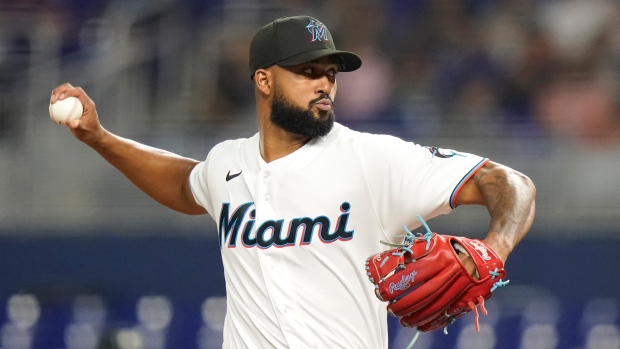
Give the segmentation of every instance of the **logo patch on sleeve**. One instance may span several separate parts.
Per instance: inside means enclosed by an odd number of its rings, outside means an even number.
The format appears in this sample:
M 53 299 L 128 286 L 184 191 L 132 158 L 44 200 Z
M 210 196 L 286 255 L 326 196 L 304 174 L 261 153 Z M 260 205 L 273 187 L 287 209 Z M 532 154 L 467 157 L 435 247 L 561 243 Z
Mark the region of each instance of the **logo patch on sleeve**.
M 465 155 L 458 153 L 453 150 L 449 149 L 445 149 L 433 146 L 427 146 L 424 148 L 427 148 L 432 155 L 432 157 L 445 158 L 450 158 L 455 156 L 459 156 L 464 157 Z

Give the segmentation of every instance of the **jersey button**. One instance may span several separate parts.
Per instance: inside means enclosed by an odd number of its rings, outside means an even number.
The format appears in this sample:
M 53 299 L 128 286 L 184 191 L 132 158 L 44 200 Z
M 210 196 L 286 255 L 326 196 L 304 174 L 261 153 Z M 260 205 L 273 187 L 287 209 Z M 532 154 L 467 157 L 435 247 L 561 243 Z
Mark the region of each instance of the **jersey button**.
M 267 201 L 270 199 L 270 194 L 265 194 L 264 196 L 264 200 Z
M 263 175 L 264 178 L 268 178 L 270 175 L 270 171 L 265 171 Z

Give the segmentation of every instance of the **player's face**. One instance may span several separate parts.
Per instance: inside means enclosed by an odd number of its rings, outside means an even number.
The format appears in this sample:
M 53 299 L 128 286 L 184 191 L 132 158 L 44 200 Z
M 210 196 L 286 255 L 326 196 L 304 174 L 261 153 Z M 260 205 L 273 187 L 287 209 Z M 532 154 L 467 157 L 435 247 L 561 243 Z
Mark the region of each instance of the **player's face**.
M 326 135 L 332 128 L 334 121 L 334 100 L 336 89 L 335 77 L 337 72 L 337 65 L 332 58 L 325 57 L 320 59 L 295 66 L 281 69 L 275 83 L 271 109 L 271 122 L 290 132 L 304 136 L 312 137 Z

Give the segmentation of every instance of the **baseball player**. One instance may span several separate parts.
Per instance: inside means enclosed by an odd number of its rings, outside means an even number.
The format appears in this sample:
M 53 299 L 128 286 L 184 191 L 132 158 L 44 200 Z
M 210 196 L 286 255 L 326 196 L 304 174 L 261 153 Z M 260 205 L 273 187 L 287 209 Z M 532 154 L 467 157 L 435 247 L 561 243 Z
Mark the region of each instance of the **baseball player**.
M 355 53 L 337 50 L 328 28 L 317 19 L 305 15 L 277 19 L 258 30 L 251 43 L 249 82 L 253 83 L 256 99 L 258 133 L 250 137 L 222 142 L 211 149 L 204 161 L 198 161 L 146 146 L 110 133 L 100 124 L 94 103 L 81 88 L 65 84 L 53 89 L 51 103 L 69 96 L 77 96 L 85 106 L 82 118 L 68 125 L 74 136 L 91 147 L 149 196 L 171 209 L 193 215 L 208 213 L 217 224 L 227 290 L 227 309 L 223 348 L 296 348 L 388 348 L 388 337 L 385 304 L 376 299 L 364 268 L 364 262 L 369 255 L 385 249 L 380 240 L 395 243 L 403 242 L 403 224 L 412 230 L 421 225 L 417 215 L 427 220 L 450 211 L 458 205 L 484 205 L 490 214 L 491 225 L 484 241 L 495 250 L 503 261 L 528 231 L 533 221 L 535 190 L 531 181 L 523 174 L 479 156 L 435 147 L 425 147 L 390 136 L 360 133 L 334 122 L 337 73 L 357 70 L 363 62 Z M 471 261 L 464 256 L 463 262 L 471 267 Z

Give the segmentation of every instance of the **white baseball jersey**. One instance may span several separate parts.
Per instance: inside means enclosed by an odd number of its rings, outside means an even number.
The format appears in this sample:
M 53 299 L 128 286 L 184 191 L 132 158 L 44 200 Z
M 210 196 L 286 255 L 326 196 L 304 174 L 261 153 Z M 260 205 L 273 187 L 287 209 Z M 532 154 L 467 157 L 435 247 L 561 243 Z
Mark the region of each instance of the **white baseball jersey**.
M 315 138 L 287 157 L 266 163 L 259 153 L 259 136 L 220 143 L 211 150 L 205 161 L 196 166 L 189 177 L 195 200 L 208 211 L 217 223 L 227 289 L 227 312 L 224 331 L 224 348 L 296 349 L 307 348 L 388 348 L 386 304 L 375 297 L 364 267 L 366 257 L 386 249 L 379 241 L 402 242 L 403 224 L 413 230 L 420 225 L 417 214 L 426 219 L 449 212 L 454 205 L 454 198 L 461 186 L 487 159 L 469 154 L 431 147 L 423 147 L 394 137 L 356 132 L 336 123 L 328 136 Z

